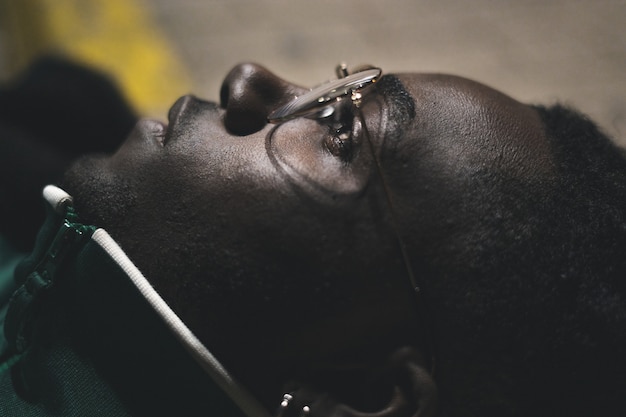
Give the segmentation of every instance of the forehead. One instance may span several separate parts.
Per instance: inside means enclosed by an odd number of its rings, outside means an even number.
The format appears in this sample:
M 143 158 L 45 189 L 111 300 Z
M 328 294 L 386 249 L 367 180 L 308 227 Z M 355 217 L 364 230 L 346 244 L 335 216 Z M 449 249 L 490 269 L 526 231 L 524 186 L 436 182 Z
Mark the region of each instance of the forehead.
M 405 157 L 420 158 L 419 163 L 428 163 L 439 168 L 445 167 L 449 173 L 466 174 L 470 170 L 486 167 L 524 175 L 532 175 L 535 171 L 543 172 L 551 167 L 548 144 L 540 118 L 535 109 L 485 85 L 461 77 L 437 74 L 396 74 L 397 78 L 413 101 L 415 110 L 412 119 L 403 121 L 402 134 L 392 140 L 386 141 L 385 147 Z M 389 119 L 399 118 L 406 119 L 404 115 L 394 116 L 394 106 L 390 105 Z
M 398 73 L 392 75 L 398 78 L 407 89 L 414 95 L 420 95 L 419 92 L 426 92 L 446 94 L 454 93 L 462 95 L 465 94 L 469 96 L 480 97 L 487 99 L 499 99 L 512 100 L 511 98 L 495 89 L 484 84 L 459 76 L 435 73 Z
M 428 121 L 428 117 L 436 117 L 438 121 L 452 125 L 455 119 L 459 123 L 484 121 L 485 127 L 498 128 L 494 123 L 499 122 L 503 128 L 516 124 L 525 124 L 529 126 L 536 126 L 539 119 L 535 111 L 530 107 L 517 101 L 503 93 L 483 84 L 462 77 L 440 74 L 414 74 L 398 74 L 397 78 L 414 101 L 416 110 L 417 119 L 423 122 Z M 494 122 L 488 126 L 489 121 Z

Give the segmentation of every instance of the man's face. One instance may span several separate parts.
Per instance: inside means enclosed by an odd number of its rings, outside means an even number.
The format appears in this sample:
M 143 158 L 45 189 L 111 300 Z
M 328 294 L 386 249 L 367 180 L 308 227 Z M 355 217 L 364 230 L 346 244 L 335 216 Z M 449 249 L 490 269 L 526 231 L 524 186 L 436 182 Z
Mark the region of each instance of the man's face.
M 364 344 L 384 350 L 387 343 L 405 343 L 396 339 L 415 326 L 415 310 L 395 229 L 406 243 L 408 256 L 418 278 L 429 258 L 442 262 L 436 248 L 452 251 L 455 236 L 475 226 L 477 213 L 466 209 L 473 201 L 497 197 L 499 181 L 485 187 L 488 176 L 504 176 L 530 183 L 551 170 L 547 146 L 537 114 L 532 109 L 482 85 L 452 76 L 408 74 L 384 77 L 362 101 L 362 120 L 350 105 L 341 106 L 335 119 L 298 118 L 276 126 L 265 122 L 270 112 L 305 91 L 253 64 L 235 67 L 224 81 L 219 105 L 188 96 L 178 100 L 170 110 L 168 126 L 156 121 L 142 121 L 114 156 L 82 159 L 68 172 L 65 186 L 85 219 L 106 228 L 187 323 L 208 344 L 227 356 L 240 357 L 250 345 L 232 349 L 232 339 L 253 344 L 256 351 L 280 351 L 294 357 L 291 363 L 331 361 Z M 409 341 L 419 343 L 421 335 L 412 335 Z

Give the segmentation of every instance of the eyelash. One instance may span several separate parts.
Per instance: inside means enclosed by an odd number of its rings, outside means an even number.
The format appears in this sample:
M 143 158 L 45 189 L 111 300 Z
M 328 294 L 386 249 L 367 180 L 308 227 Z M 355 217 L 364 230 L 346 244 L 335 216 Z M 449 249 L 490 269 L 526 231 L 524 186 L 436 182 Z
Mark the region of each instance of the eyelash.
M 333 119 L 329 124 L 329 134 L 325 140 L 325 145 L 327 149 L 332 155 L 341 159 L 342 161 L 349 162 L 353 154 L 353 126 L 354 116 L 350 110 L 344 108 L 338 110 L 332 118 Z

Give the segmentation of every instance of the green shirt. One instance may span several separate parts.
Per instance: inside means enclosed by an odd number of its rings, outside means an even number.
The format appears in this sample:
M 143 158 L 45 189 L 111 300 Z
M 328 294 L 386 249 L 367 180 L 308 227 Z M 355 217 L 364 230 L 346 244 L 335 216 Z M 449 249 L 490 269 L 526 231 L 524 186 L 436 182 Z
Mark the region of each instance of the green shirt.
M 0 416 L 245 416 L 268 416 L 267 412 L 228 373 L 169 308 L 127 257 L 104 230 L 80 225 L 73 216 L 68 229 L 68 214 L 58 215 L 60 204 L 52 201 L 49 216 L 39 234 L 35 250 L 16 267 L 15 278 L 19 287 L 12 299 L 4 327 L 12 349 L 3 351 L 0 375 Z M 64 238 L 64 230 L 82 228 L 83 234 L 70 230 L 71 239 Z M 66 246 L 61 250 L 56 250 L 59 240 Z

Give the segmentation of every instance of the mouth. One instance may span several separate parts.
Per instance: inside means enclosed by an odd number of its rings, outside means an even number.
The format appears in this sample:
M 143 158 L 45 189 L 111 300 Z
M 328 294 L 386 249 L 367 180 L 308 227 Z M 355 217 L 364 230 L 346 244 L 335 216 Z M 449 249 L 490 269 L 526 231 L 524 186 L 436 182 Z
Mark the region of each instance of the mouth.
M 164 145 L 168 127 L 166 124 L 160 121 L 152 119 L 140 119 L 136 125 L 132 133 L 130 134 L 129 139 L 139 140 L 148 142 L 155 142 L 162 147 Z
M 176 101 L 173 105 L 169 110 L 168 115 L 168 119 L 170 126 L 174 126 L 181 117 L 185 110 L 190 104 L 194 99 L 194 97 L 190 95 L 185 95 L 176 100 Z
M 162 145 L 164 145 L 171 140 L 172 132 L 177 128 L 175 127 L 179 124 L 185 109 L 189 107 L 190 103 L 193 99 L 193 97 L 189 95 L 185 95 L 176 100 L 176 101 L 168 111 L 168 121 L 169 125 L 165 132 L 162 139 Z
M 198 98 L 192 95 L 186 95 L 179 98 L 168 111 L 168 118 L 169 126 L 166 131 L 163 140 L 163 145 L 167 144 L 173 137 L 178 128 L 182 123 L 185 118 L 189 119 L 188 115 L 196 113 L 201 109 L 209 109 L 214 112 L 218 107 L 216 103 L 205 101 Z

